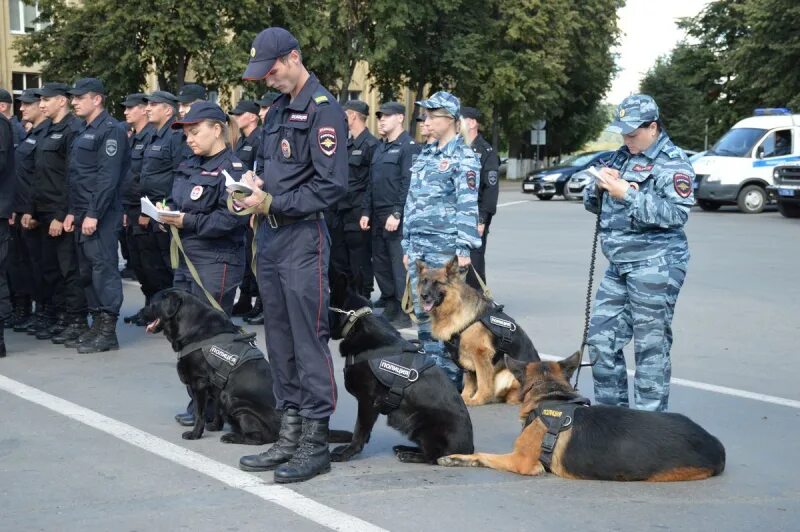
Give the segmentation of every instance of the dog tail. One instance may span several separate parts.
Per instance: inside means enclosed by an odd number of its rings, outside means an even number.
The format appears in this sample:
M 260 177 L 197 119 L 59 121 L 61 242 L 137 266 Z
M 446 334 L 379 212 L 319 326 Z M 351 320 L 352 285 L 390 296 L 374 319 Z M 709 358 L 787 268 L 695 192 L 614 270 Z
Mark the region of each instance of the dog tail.
M 339 430 L 334 430 L 332 428 L 329 432 L 329 443 L 350 443 L 353 437 L 353 433 L 349 431 Z

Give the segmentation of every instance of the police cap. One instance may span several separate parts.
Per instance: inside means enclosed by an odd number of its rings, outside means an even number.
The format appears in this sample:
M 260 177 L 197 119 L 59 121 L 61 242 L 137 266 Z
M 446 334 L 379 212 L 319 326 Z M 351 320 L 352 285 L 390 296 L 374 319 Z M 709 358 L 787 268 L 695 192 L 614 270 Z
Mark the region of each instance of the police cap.
M 186 125 L 196 124 L 205 120 L 212 120 L 227 124 L 227 116 L 223 110 L 216 104 L 206 101 L 201 101 L 192 105 L 190 111 L 181 119 L 174 122 L 171 127 L 174 129 L 178 129 Z
M 249 63 L 242 77 L 246 80 L 259 80 L 264 79 L 271 69 L 277 59 L 286 55 L 295 49 L 299 49 L 299 44 L 296 38 L 286 29 L 278 27 L 271 27 L 262 31 L 257 35 L 252 44 Z
M 260 107 L 255 101 L 251 100 L 240 100 L 237 104 L 235 108 L 227 114 L 236 116 L 241 115 L 245 113 L 251 113 L 256 115 L 260 112 Z
M 90 92 L 98 94 L 105 95 L 106 93 L 103 83 L 99 79 L 93 78 L 82 78 L 75 82 L 74 86 L 67 91 L 68 94 L 72 96 L 81 96 Z

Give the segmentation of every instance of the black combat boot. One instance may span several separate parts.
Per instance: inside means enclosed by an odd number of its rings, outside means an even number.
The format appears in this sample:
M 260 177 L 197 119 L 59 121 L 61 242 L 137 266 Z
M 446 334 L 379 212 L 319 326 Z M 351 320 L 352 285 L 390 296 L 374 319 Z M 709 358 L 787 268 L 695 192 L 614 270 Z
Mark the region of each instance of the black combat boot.
M 382 316 L 386 319 L 391 322 L 396 319 L 402 314 L 402 311 L 399 304 L 396 299 L 392 298 L 387 301 Z
M 37 308 L 33 319 L 28 326 L 26 333 L 30 335 L 35 335 L 39 332 L 46 329 L 55 324 L 56 320 L 56 316 L 53 307 L 48 304 L 42 304 L 40 307 L 37 303 Z
M 314 419 L 302 418 L 302 432 L 296 451 L 290 460 L 276 469 L 274 475 L 274 482 L 279 483 L 288 483 L 306 481 L 316 476 L 330 471 L 329 433 L 328 418 L 320 419 Z
M 263 307 L 262 302 L 260 296 L 257 296 L 255 304 L 251 312 L 244 316 L 243 321 L 249 324 L 254 325 L 264 325 Z
M 60 311 L 57 315 L 56 321 L 49 327 L 38 331 L 35 335 L 37 339 L 44 340 L 50 339 L 64 331 L 67 327 L 69 323 L 66 314 Z
M 253 309 L 251 298 L 249 294 L 241 293 L 238 300 L 232 309 L 232 317 L 243 317 L 248 315 Z
M 96 336 L 89 341 L 82 343 L 77 346 L 78 353 L 85 354 L 114 350 L 118 350 L 119 346 L 116 331 L 117 315 L 104 312 L 99 315 L 98 322 L 99 320 L 98 330 Z
M 93 340 L 98 333 L 100 322 L 99 318 L 100 314 L 95 312 L 91 312 L 92 320 L 91 326 L 82 333 L 76 339 L 65 341 L 63 345 L 68 348 L 76 348 L 82 344 Z
M 5 328 L 13 329 L 14 328 L 30 319 L 32 308 L 32 301 L 26 297 L 16 297 L 13 302 L 13 310 L 12 315 L 5 323 Z
M 67 342 L 76 340 L 83 334 L 89 330 L 89 327 L 85 316 L 79 315 L 71 315 L 68 319 L 68 325 L 62 332 L 54 336 L 51 340 L 53 344 L 64 344 Z
M 256 455 L 246 455 L 241 458 L 239 464 L 240 469 L 247 471 L 266 471 L 271 470 L 289 461 L 294 454 L 301 436 L 303 420 L 299 415 L 297 409 L 288 408 L 283 412 L 278 439 L 267 451 Z

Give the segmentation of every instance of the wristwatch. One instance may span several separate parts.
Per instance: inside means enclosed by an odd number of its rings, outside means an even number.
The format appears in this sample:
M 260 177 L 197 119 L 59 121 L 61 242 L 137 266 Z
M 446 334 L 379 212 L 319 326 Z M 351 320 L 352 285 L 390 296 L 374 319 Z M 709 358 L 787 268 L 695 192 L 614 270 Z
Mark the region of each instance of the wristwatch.
M 402 214 L 400 211 L 396 211 L 391 214 L 391 215 L 397 219 L 400 220 L 402 216 Z

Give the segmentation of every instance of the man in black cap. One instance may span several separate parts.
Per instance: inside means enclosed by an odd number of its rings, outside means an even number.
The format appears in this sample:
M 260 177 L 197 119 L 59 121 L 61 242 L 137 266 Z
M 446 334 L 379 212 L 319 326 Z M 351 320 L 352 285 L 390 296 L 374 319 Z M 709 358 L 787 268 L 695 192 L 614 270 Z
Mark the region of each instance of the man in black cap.
M 7 118 L 8 118 L 12 126 L 13 139 L 14 143 L 14 149 L 25 137 L 26 133 L 25 129 L 13 112 L 13 100 L 11 95 L 6 89 L 0 89 L 0 114 L 2 114 Z
M 128 263 L 134 272 L 147 302 L 152 289 L 148 284 L 140 243 L 147 230 L 142 228 L 138 223 L 141 212 L 141 188 L 140 179 L 142 163 L 144 154 L 154 130 L 148 120 L 146 95 L 142 93 L 133 93 L 128 95 L 122 103 L 126 122 L 133 130 L 129 138 L 130 165 L 121 187 L 121 194 L 123 206 L 125 212 L 123 222 L 126 240 L 129 252 Z M 130 323 L 141 326 L 146 325 L 139 312 L 124 318 L 125 323 Z
M 183 118 L 190 109 L 193 103 L 206 100 L 207 97 L 206 88 L 199 84 L 185 84 L 180 90 L 177 96 L 178 104 L 178 116 Z
M 366 120 L 369 115 L 369 107 L 365 102 L 358 100 L 350 100 L 344 106 L 350 135 L 347 144 L 349 168 L 348 192 L 331 211 L 331 219 L 329 223 L 332 238 L 331 255 L 331 263 L 333 270 L 349 274 L 361 279 L 362 285 L 359 289 L 364 297 L 370 298 L 373 287 L 372 255 L 371 234 L 361 229 L 359 224 L 364 196 L 370 180 L 370 164 L 378 142 L 366 127 Z
M 175 171 L 184 158 L 186 146 L 181 132 L 171 128 L 177 117 L 179 100 L 171 93 L 166 91 L 156 91 L 144 97 L 146 104 L 146 114 L 151 130 L 147 144 L 143 152 L 139 177 L 140 197 L 147 196 L 153 203 L 165 201 L 171 194 Z M 170 239 L 169 234 L 163 227 L 146 216 L 140 214 L 133 223 L 137 226 L 137 245 L 141 255 L 143 270 L 142 287 L 145 297 L 145 307 L 149 304 L 150 298 L 159 291 L 171 287 L 173 275 L 170 263 L 169 246 Z M 140 309 L 131 322 L 137 325 L 145 325 Z
M 482 239 L 482 244 L 480 248 L 474 248 L 470 250 L 471 260 L 474 270 L 470 268 L 467 278 L 467 282 L 476 289 L 481 290 L 480 284 L 475 276 L 476 271 L 485 282 L 486 278 L 485 267 L 485 253 L 489 231 L 489 227 L 496 211 L 499 192 L 498 176 L 499 166 L 499 159 L 496 152 L 484 137 L 479 132 L 481 115 L 478 109 L 471 107 L 461 107 L 461 115 L 467 126 L 467 137 L 464 141 L 480 156 L 481 168 L 478 202 L 479 217 L 478 232 Z
M 41 139 L 46 133 L 49 122 L 40 110 L 39 103 L 40 98 L 38 90 L 28 89 L 19 97 L 21 117 L 32 125 L 31 129 L 17 147 L 15 154 L 16 174 L 16 191 L 14 211 L 17 215 L 17 221 L 12 228 L 13 244 L 12 258 L 9 264 L 9 269 L 15 316 L 21 316 L 30 306 L 31 298 L 37 302 L 36 316 L 29 324 L 27 330 L 28 334 L 35 334 L 40 340 L 49 338 L 67 327 L 61 314 L 56 320 L 57 313 L 64 309 L 56 309 L 52 290 L 44 292 L 42 269 L 48 266 L 41 259 L 41 249 L 42 241 L 36 217 L 26 213 L 34 213 L 32 206 L 31 187 L 35 178 L 35 152 Z
M 91 331 L 78 346 L 78 353 L 92 353 L 118 349 L 116 325 L 122 301 L 122 288 L 117 255 L 117 237 L 122 221 L 122 206 L 119 194 L 119 187 L 130 163 L 128 156 L 128 140 L 125 127 L 105 111 L 105 90 L 101 81 L 94 78 L 82 78 L 68 92 L 72 97 L 71 102 L 76 115 L 85 120 L 85 126 L 73 143 L 69 161 L 69 213 L 64 224 L 64 230 L 75 233 L 77 243 L 80 272 L 90 312 L 94 318 Z
M 0 112 L 0 321 L 4 322 L 12 317 L 12 309 L 7 274 L 10 234 L 10 222 L 13 212 L 15 181 L 15 147 L 14 143 L 15 133 L 11 122 L 5 113 Z M 0 358 L 6 357 L 6 347 L 4 341 L 4 327 L 0 327 Z
M 402 233 L 402 218 L 411 178 L 411 165 L 421 149 L 404 129 L 405 106 L 398 102 L 388 102 L 381 105 L 376 114 L 379 120 L 378 131 L 383 140 L 377 147 L 371 163 L 371 180 L 363 201 L 360 227 L 365 231 L 372 228 L 372 253 L 374 273 L 385 304 L 384 316 L 398 329 L 411 326 L 410 318 L 401 310 L 401 301 L 406 285 L 406 271 L 403 264 Z
M 40 136 L 47 127 L 47 122 L 38 107 L 39 95 L 37 90 L 30 89 L 23 92 L 17 99 L 20 103 L 20 109 L 23 119 L 35 125 L 29 135 L 17 146 L 15 154 L 16 180 L 14 204 L 10 230 L 11 239 L 8 263 L 8 270 L 13 310 L 13 317 L 6 324 L 6 328 L 12 328 L 16 325 L 18 330 L 26 330 L 27 326 L 38 321 L 30 319 L 33 300 L 37 300 L 37 305 L 41 305 L 41 267 L 39 235 L 35 229 L 36 221 L 31 219 L 31 230 L 22 227 L 22 218 L 26 212 L 32 212 L 30 206 L 31 202 L 30 189 L 34 171 L 34 152 Z
M 257 233 L 258 257 L 258 282 L 264 306 L 267 346 L 273 371 L 275 397 L 283 415 L 278 441 L 264 454 L 241 457 L 240 468 L 252 471 L 275 470 L 275 481 L 281 483 L 303 481 L 330 470 L 330 456 L 328 447 L 329 419 L 336 406 L 337 392 L 332 359 L 329 349 L 328 308 L 329 304 L 328 269 L 330 251 L 327 229 L 322 212 L 340 200 L 347 188 L 347 152 L 340 144 L 346 137 L 346 121 L 344 113 L 336 100 L 303 65 L 298 43 L 294 36 L 283 28 L 268 28 L 255 37 L 244 79 L 261 80 L 283 94 L 273 102 L 268 114 L 258 164 L 263 181 L 245 173 L 242 180 L 256 189 L 239 207 L 255 207 L 265 218 Z
M 274 92 L 265 92 L 261 98 L 255 101 L 259 106 L 259 117 L 261 120 L 262 124 L 265 124 L 266 115 L 270 107 L 276 98 L 280 97 L 280 93 Z
M 76 347 L 78 339 L 84 333 L 88 334 L 86 296 L 80 279 L 76 245 L 74 235 L 64 229 L 69 209 L 68 186 L 68 163 L 73 142 L 83 127 L 82 121 L 70 113 L 67 93 L 69 86 L 63 83 L 47 83 L 40 91 L 41 99 L 39 105 L 41 112 L 50 122 L 46 132 L 35 152 L 35 170 L 31 188 L 31 210 L 24 217 L 34 217 L 38 222 L 42 245 L 41 249 L 43 288 L 44 295 L 60 289 L 63 296 L 68 327 L 51 339 L 53 343 Z
M 247 170 L 261 172 L 254 167 L 262 135 L 262 129 L 259 125 L 259 119 L 260 105 L 254 100 L 241 100 L 229 114 L 234 117 L 240 132 L 240 136 L 234 149 L 235 154 L 242 162 Z M 256 324 L 263 324 L 262 305 L 256 279 L 250 267 L 252 256 L 253 228 L 248 226 L 246 237 L 247 266 L 241 286 L 239 298 L 233 308 L 233 316 L 244 316 L 247 323 Z M 252 300 L 255 296 L 256 304 L 254 308 Z

